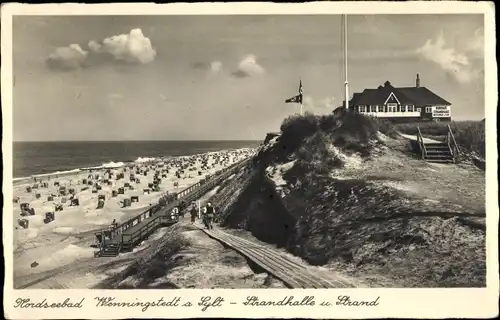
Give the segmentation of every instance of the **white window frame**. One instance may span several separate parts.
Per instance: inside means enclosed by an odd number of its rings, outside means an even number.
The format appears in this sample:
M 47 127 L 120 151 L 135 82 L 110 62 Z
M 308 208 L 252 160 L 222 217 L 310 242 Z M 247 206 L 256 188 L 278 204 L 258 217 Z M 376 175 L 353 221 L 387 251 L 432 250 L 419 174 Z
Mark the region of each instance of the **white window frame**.
M 420 113 L 421 113 L 421 108 L 419 107 L 415 109 L 417 110 L 416 111 Z
M 361 106 L 358 106 L 358 112 L 361 113 L 366 113 L 367 111 L 367 106 L 363 105 L 359 105 Z
M 407 110 L 407 105 L 401 105 L 401 112 L 406 112 Z
M 407 105 L 407 112 L 414 112 L 414 106 L 412 105 Z
M 387 106 L 387 112 L 397 112 L 397 103 L 388 103 Z
M 384 106 L 382 105 L 376 105 L 376 112 L 383 112 L 384 108 Z
M 428 113 L 432 113 L 432 107 L 425 107 L 425 112 Z
M 391 96 L 394 97 L 397 102 L 397 104 L 401 105 L 399 104 L 401 104 L 399 100 L 392 91 L 390 94 L 384 103 L 384 104 L 388 104 L 387 102 L 390 100 Z

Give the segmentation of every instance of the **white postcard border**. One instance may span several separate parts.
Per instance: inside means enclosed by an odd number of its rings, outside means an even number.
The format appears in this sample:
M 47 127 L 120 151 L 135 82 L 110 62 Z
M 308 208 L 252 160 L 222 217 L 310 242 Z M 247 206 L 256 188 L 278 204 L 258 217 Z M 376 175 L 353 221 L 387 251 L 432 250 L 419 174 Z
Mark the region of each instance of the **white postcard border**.
M 140 317 L 159 318 L 218 317 L 263 318 L 273 317 L 284 318 L 377 318 L 400 317 L 425 318 L 485 318 L 497 315 L 499 290 L 498 269 L 498 199 L 496 135 L 497 77 L 494 4 L 486 2 L 441 1 L 437 2 L 418 1 L 412 2 L 361 2 L 320 2 L 293 4 L 263 3 L 250 3 L 142 4 L 46 4 L 36 5 L 10 4 L 2 5 L 2 99 L 3 133 L 2 149 L 4 156 L 3 187 L 4 199 L 12 198 L 12 117 L 12 15 L 132 15 L 205 14 L 382 14 L 464 14 L 479 13 L 485 15 L 485 91 L 487 146 L 486 202 L 487 206 L 487 288 L 465 289 L 326 289 L 303 290 L 273 289 L 249 290 L 240 289 L 226 290 L 206 290 L 190 289 L 168 290 L 13 290 L 12 227 L 3 228 L 3 240 L 5 263 L 4 306 L 6 318 L 40 319 L 49 318 L 81 319 L 86 318 L 110 319 Z M 163 296 L 165 301 L 180 297 L 185 301 L 191 301 L 195 307 L 150 307 L 144 313 L 139 307 L 131 308 L 95 307 L 95 297 L 114 297 L 118 300 L 156 300 Z M 242 305 L 248 296 L 255 296 L 262 300 L 275 300 L 279 297 L 292 296 L 299 300 L 306 296 L 314 296 L 316 304 L 327 301 L 333 304 L 329 307 L 313 306 L 281 307 L 251 307 Z M 15 300 L 21 297 L 40 301 L 45 298 L 49 301 L 62 302 L 68 297 L 75 302 L 85 298 L 82 308 L 36 309 L 14 308 Z M 343 307 L 334 305 L 339 295 L 348 295 L 359 300 L 372 300 L 379 297 L 377 307 Z M 196 305 L 202 296 L 221 297 L 226 300 L 222 307 L 211 307 L 204 311 Z M 4 203 L 3 225 L 11 226 L 14 218 L 8 213 L 12 211 L 12 203 L 6 199 Z

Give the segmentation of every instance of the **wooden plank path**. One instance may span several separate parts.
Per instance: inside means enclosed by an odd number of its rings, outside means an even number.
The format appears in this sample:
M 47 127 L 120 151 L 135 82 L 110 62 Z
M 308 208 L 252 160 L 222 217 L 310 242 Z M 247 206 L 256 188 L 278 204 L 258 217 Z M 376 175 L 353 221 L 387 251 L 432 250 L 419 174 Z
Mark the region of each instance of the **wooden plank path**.
M 233 249 L 246 257 L 274 276 L 282 281 L 290 288 L 342 288 L 355 287 L 349 281 L 334 276 L 325 271 L 318 270 L 303 263 L 295 261 L 275 250 L 236 236 L 227 233 L 217 229 L 208 230 L 200 227 L 207 235 Z
M 249 164 L 252 158 L 247 158 L 231 165 L 218 171 L 208 179 L 206 178 L 184 189 L 178 193 L 174 193 L 172 198 L 163 204 L 159 203 L 149 208 L 149 209 L 111 229 L 104 229 L 96 233 L 96 236 L 102 236 L 104 232 L 109 232 L 109 238 L 100 244 L 99 250 L 94 253 L 96 257 L 109 256 L 107 257 L 116 256 L 122 251 L 131 251 L 133 247 L 154 231 L 161 225 L 170 225 L 179 221 L 177 219 L 173 220 L 170 214 L 171 210 L 182 203 L 187 204 L 199 198 L 222 182 L 228 177 Z

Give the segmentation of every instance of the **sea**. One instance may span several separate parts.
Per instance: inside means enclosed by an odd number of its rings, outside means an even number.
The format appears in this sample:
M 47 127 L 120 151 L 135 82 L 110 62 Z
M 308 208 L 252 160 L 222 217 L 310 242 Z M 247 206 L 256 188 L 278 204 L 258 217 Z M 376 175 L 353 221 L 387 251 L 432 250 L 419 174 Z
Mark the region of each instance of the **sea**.
M 175 156 L 183 156 L 223 150 L 258 147 L 262 141 L 116 141 L 82 142 L 13 142 L 13 178 L 19 178 L 28 177 L 32 175 L 62 172 L 91 167 L 105 166 L 109 164 L 124 162 L 131 162 L 140 159 Z

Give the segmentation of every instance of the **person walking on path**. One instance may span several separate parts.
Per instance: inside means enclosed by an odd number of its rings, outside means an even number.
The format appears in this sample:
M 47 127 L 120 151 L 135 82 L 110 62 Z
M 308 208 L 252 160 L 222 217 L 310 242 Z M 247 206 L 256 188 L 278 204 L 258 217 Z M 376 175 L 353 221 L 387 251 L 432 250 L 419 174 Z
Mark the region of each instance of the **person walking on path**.
M 194 224 L 196 220 L 196 218 L 198 214 L 198 208 L 197 210 L 196 204 L 193 204 L 190 211 L 191 219 L 191 223 Z
M 206 207 L 206 214 L 205 212 L 206 218 L 206 223 L 207 229 L 213 229 L 213 225 L 212 224 L 214 216 L 214 208 L 210 202 L 209 202 Z

